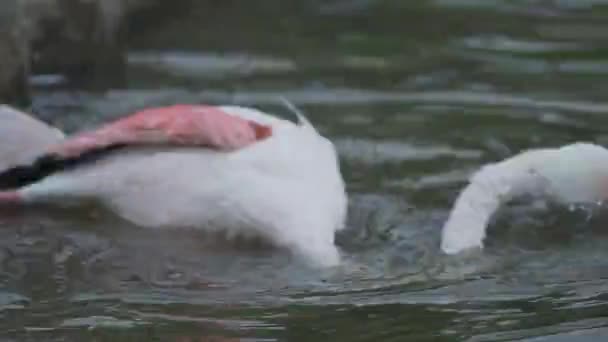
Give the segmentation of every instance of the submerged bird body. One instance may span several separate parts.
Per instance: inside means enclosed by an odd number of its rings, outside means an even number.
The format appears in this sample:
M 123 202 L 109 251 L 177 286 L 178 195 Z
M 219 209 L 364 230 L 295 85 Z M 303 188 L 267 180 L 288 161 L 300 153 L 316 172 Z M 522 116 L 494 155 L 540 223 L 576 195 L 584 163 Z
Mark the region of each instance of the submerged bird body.
M 448 254 L 455 254 L 473 248 L 482 247 L 490 219 L 501 206 L 518 197 L 528 196 L 562 204 L 574 204 L 597 203 L 608 199 L 608 150 L 600 146 L 588 143 L 576 143 L 558 148 L 538 149 L 526 151 L 500 162 L 484 166 L 471 177 L 468 185 L 459 195 L 442 231 L 441 249 Z
M 285 247 L 318 265 L 329 266 L 339 263 L 339 254 L 334 242 L 334 233 L 343 227 L 346 214 L 346 196 L 333 143 L 320 135 L 307 121 L 295 124 L 249 108 L 224 106 L 217 109 L 236 117 L 245 119 L 273 129 L 271 135 L 246 146 L 228 151 L 185 144 L 176 146 L 166 145 L 130 145 L 69 169 L 54 173 L 36 182 L 17 189 L 19 200 L 25 204 L 43 202 L 67 204 L 91 200 L 97 201 L 125 219 L 143 227 L 156 228 L 177 228 L 184 227 L 261 237 L 281 247 Z M 12 192 L 5 192 L 4 196 L 10 197 Z

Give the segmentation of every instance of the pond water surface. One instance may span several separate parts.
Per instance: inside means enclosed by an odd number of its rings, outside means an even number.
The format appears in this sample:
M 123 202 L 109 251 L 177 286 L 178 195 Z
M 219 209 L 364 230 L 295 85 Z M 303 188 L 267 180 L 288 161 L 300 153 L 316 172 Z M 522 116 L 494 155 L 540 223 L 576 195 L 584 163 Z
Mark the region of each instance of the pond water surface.
M 44 83 L 52 78 L 38 78 L 32 110 L 45 120 L 71 132 L 143 107 L 176 103 L 225 103 L 253 106 L 288 117 L 290 113 L 277 102 L 281 95 L 293 101 L 336 144 L 350 197 L 349 228 L 336 238 L 345 258 L 341 268 L 322 271 L 311 269 L 283 253 L 256 248 L 220 246 L 191 232 L 155 232 L 139 229 L 102 214 L 45 213 L 5 214 L 0 221 L 0 341 L 492 341 L 602 341 L 608 339 L 608 236 L 603 215 L 588 216 L 576 208 L 539 211 L 523 204 L 502 212 L 491 228 L 487 249 L 476 255 L 446 257 L 439 252 L 440 229 L 458 192 L 476 167 L 533 147 L 556 146 L 579 140 L 608 143 L 608 1 L 602 0 L 444 0 L 426 1 L 336 0 L 279 2 L 195 1 L 161 22 L 159 13 L 148 13 L 134 18 L 127 87 L 94 91 Z

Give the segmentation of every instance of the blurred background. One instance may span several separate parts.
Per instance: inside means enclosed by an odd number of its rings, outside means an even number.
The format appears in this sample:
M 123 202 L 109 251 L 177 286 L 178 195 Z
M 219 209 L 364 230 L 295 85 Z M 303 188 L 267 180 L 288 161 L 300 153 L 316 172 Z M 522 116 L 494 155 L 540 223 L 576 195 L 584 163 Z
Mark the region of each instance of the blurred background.
M 182 103 L 240 104 L 290 117 L 277 99 L 284 95 L 304 111 L 337 148 L 350 198 L 349 227 L 337 240 L 346 258 L 340 270 L 313 271 L 283 255 L 256 250 L 225 250 L 187 233 L 143 232 L 111 218 L 36 215 L 0 217 L 0 341 L 516 341 L 602 341 L 608 338 L 608 242 L 605 217 L 577 208 L 557 208 L 548 212 L 518 205 L 500 214 L 491 228 L 487 249 L 480 255 L 448 259 L 439 252 L 440 229 L 459 190 L 474 169 L 529 148 L 557 146 L 577 141 L 608 142 L 608 0 L 255 0 L 3 0 L 0 9 L 0 102 L 10 103 L 70 133 L 145 107 Z

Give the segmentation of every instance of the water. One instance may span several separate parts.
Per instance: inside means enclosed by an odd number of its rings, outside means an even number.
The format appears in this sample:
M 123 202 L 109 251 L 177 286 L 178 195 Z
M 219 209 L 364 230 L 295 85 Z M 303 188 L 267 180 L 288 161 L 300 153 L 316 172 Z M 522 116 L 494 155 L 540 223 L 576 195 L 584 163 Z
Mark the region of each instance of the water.
M 181 102 L 233 103 L 254 106 L 289 117 L 277 98 L 286 95 L 337 145 L 350 197 L 349 227 L 336 238 L 345 258 L 343 267 L 329 271 L 314 271 L 280 251 L 208 241 L 191 232 L 170 233 L 143 231 L 99 212 L 7 214 L 2 216 L 0 246 L 0 337 L 7 341 L 317 341 L 599 341 L 608 337 L 608 238 L 605 231 L 606 216 L 561 208 L 543 210 L 520 204 L 500 214 L 491 230 L 484 253 L 448 258 L 439 253 L 440 228 L 468 174 L 484 163 L 498 160 L 528 148 L 560 145 L 580 140 L 606 143 L 608 72 L 608 0 L 557 1 L 443 0 L 414 2 L 359 0 L 291 2 L 266 1 L 247 4 L 192 2 L 186 13 L 176 10 L 172 20 L 158 21 L 158 12 L 135 18 L 129 56 L 128 87 L 98 91 L 65 85 L 61 76 L 38 75 L 33 108 L 43 118 L 70 132 L 143 107 Z

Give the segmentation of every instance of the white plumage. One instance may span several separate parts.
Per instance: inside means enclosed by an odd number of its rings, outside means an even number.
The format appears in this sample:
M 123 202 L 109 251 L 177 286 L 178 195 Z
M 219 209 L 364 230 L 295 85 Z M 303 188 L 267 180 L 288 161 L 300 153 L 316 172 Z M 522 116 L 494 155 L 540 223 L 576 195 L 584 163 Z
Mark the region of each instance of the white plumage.
M 102 159 L 67 172 L 61 172 L 18 190 L 26 202 L 68 203 L 91 199 L 98 201 L 125 219 L 143 227 L 156 228 L 174 228 L 185 227 L 262 237 L 280 247 L 285 247 L 316 265 L 330 267 L 340 262 L 339 253 L 334 243 L 334 233 L 344 226 L 347 204 L 346 194 L 334 146 L 329 140 L 323 137 L 306 121 L 294 124 L 250 108 L 228 106 L 219 108 L 227 113 L 273 126 L 273 136 L 235 152 L 218 152 L 210 149 L 188 148 L 131 147 L 111 154 Z
M 484 166 L 471 177 L 468 185 L 459 196 L 442 231 L 441 249 L 448 254 L 453 254 L 477 247 L 483 247 L 483 243 L 490 218 L 502 205 L 519 196 L 528 195 L 562 204 L 583 203 L 596 203 L 608 198 L 608 150 L 600 146 L 588 143 L 577 143 L 558 148 L 537 149 L 526 151 L 500 162 Z

